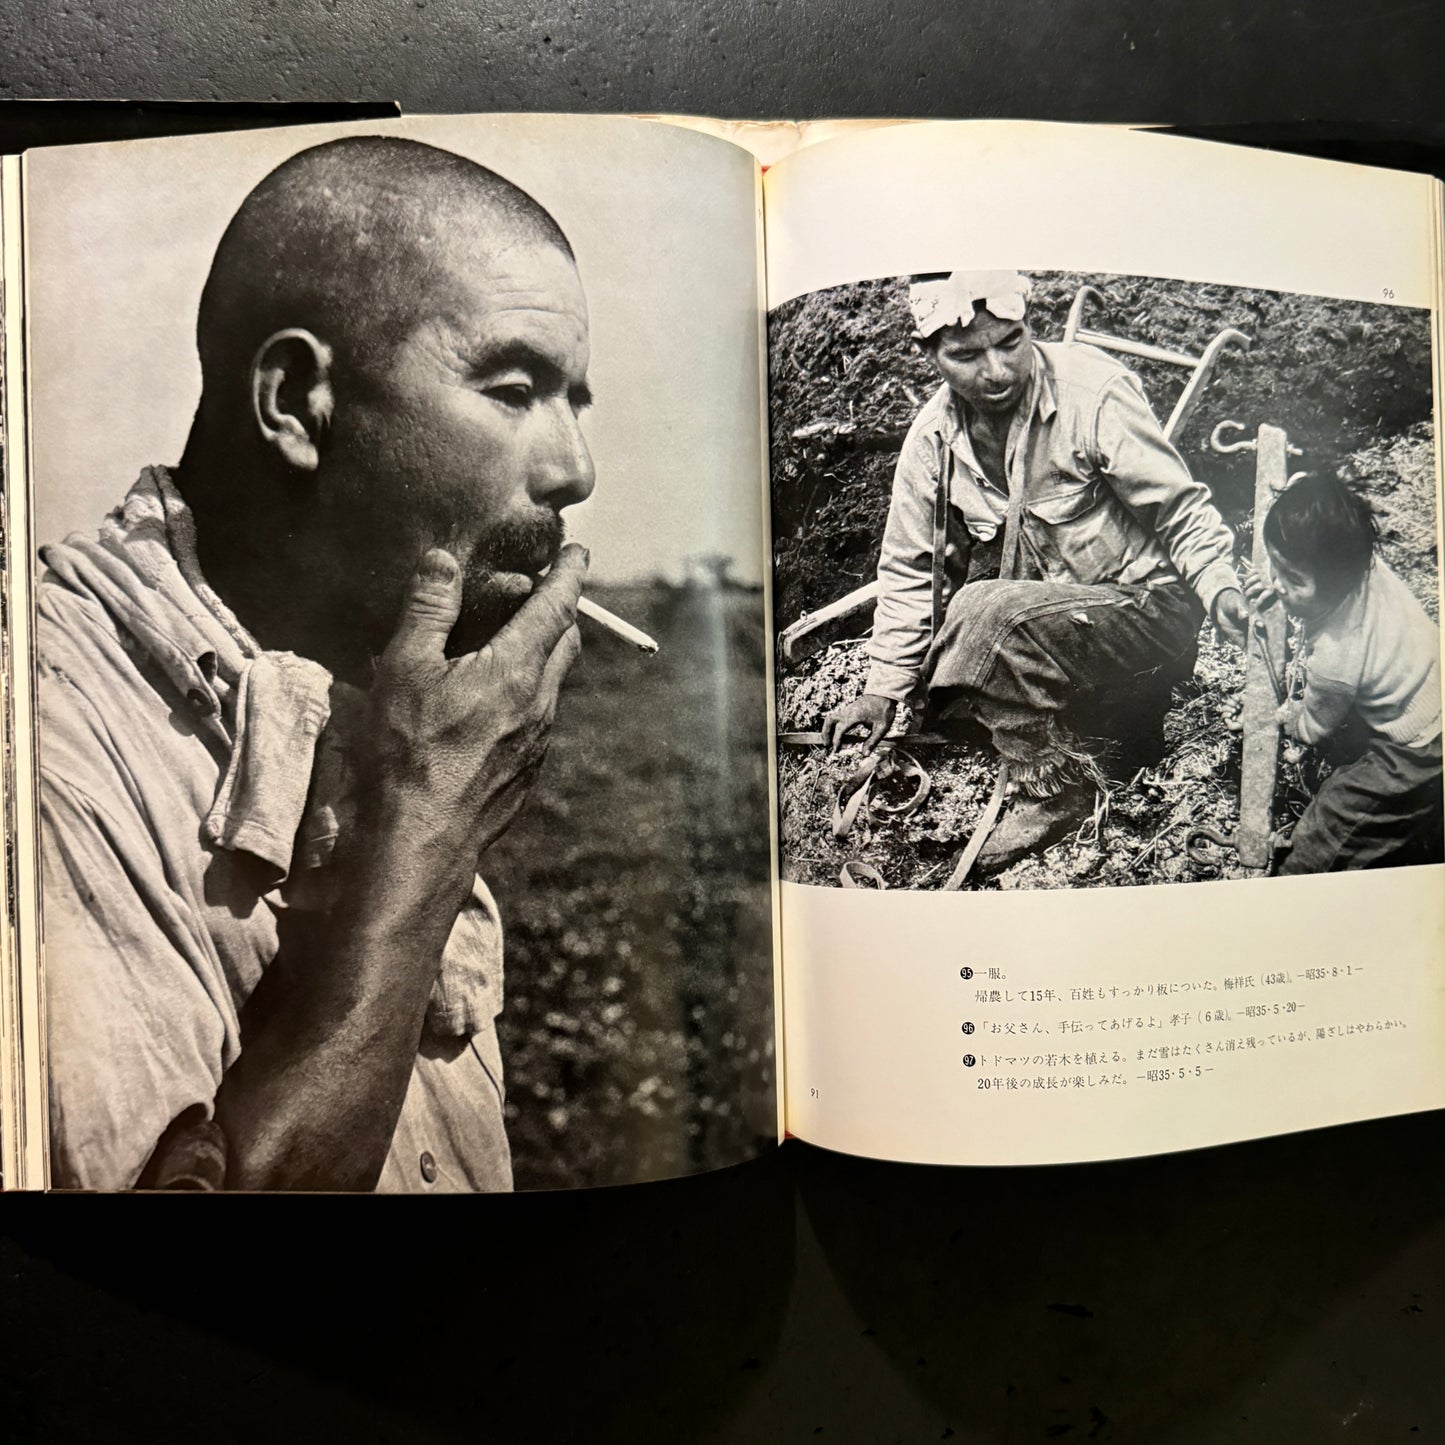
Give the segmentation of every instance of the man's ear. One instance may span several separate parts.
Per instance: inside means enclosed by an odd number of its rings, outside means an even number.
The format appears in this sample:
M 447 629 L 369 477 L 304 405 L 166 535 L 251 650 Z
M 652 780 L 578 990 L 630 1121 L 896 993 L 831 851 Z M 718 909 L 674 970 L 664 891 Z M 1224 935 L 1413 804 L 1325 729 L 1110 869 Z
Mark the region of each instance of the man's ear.
M 306 328 L 286 328 L 271 335 L 260 345 L 251 366 L 250 379 L 253 415 L 262 437 L 296 470 L 315 471 L 319 465 L 322 440 L 334 408 L 331 350 Z

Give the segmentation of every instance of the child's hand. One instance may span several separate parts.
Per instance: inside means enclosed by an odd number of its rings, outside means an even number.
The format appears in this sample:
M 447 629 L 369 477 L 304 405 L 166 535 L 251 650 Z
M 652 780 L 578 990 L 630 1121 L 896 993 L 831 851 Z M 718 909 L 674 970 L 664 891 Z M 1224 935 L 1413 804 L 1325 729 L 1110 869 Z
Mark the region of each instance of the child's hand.
M 1288 699 L 1278 707 L 1275 718 L 1288 738 L 1298 740 L 1297 726 L 1301 709 L 1297 699 Z
M 1251 606 L 1257 611 L 1267 608 L 1277 601 L 1277 596 L 1272 587 L 1249 560 L 1244 560 L 1241 571 L 1243 591 Z

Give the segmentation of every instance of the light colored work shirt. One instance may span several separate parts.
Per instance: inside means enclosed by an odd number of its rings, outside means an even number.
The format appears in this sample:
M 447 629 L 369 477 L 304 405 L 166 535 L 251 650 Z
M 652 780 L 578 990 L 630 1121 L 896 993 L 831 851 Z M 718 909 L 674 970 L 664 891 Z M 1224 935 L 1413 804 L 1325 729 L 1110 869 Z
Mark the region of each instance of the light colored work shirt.
M 1007 491 L 990 481 L 979 463 L 956 399 L 946 383 L 921 409 L 908 432 L 897 464 L 878 570 L 879 594 L 865 691 L 904 702 L 916 690 L 931 637 L 935 497 L 946 472 L 952 520 L 979 542 L 989 542 L 1004 531 L 1011 490 L 1023 488 L 1017 577 L 1090 584 L 1183 579 L 1209 611 L 1219 591 L 1239 587 L 1231 562 L 1234 540 L 1203 485 L 1193 479 L 1179 454 L 1165 438 L 1136 377 L 1100 350 L 1083 344 L 1035 343 L 1031 384 L 1011 423 L 1005 453 Z
M 278 951 L 278 918 L 287 909 L 324 907 L 333 848 L 350 815 L 351 780 L 345 724 L 360 697 L 306 658 L 261 650 L 198 574 L 191 516 L 163 468 L 150 468 L 93 540 L 78 535 L 45 550 L 37 613 L 43 920 L 53 1182 L 60 1187 L 122 1189 L 134 1185 L 169 1123 L 196 1105 L 209 1117 L 223 1076 L 242 1051 L 240 1011 Z M 378 1188 L 386 1190 L 505 1189 L 511 1184 L 495 1023 L 502 1002 L 501 927 L 491 896 L 479 879 L 448 940 L 408 1090 Z
M 1440 641 L 1438 629 L 1402 579 L 1377 556 L 1361 581 L 1324 617 L 1304 626 L 1297 668 L 1305 677 L 1300 702 L 1286 706 L 1284 721 L 1289 733 L 1304 743 L 1315 744 L 1357 719 L 1373 736 L 1408 746 L 1425 747 L 1441 735 Z

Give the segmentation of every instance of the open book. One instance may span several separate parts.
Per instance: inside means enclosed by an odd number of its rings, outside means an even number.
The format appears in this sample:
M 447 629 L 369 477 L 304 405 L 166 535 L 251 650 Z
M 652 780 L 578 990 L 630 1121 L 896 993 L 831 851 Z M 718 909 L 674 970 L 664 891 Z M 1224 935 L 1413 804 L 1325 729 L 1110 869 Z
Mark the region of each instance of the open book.
M 5 723 L 4 1184 L 11 1188 L 501 1189 L 634 1182 L 740 1162 L 788 1135 L 868 1157 L 955 1164 L 1060 1163 L 1190 1148 L 1445 1105 L 1445 876 L 1441 847 L 1438 402 L 1442 387 L 1442 193 L 1434 179 L 1121 130 L 991 122 L 785 127 L 550 115 L 432 118 L 37 151 L 4 160 Z

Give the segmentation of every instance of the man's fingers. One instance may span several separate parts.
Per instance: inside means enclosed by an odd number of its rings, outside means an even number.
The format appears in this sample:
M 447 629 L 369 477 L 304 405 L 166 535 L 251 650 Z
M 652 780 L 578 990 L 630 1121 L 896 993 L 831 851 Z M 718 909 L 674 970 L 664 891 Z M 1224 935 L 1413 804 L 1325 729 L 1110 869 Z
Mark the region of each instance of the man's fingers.
M 893 722 L 893 707 L 885 707 L 880 711 L 865 699 L 838 708 L 825 716 L 821 731 L 822 741 L 828 753 L 835 753 L 845 744 L 849 733 L 858 726 L 867 730 L 861 745 L 865 754 L 875 752 Z
M 539 666 L 551 657 L 560 639 L 575 622 L 577 604 L 586 574 L 589 560 L 586 548 L 570 543 L 563 548 L 557 560 L 514 616 L 497 635 L 496 642 L 516 641 L 533 650 Z
M 848 733 L 860 720 L 856 714 L 856 704 L 848 704 L 838 708 L 826 716 L 823 727 L 823 739 L 829 753 L 835 753 L 845 745 Z
M 1220 593 L 1216 599 L 1213 608 L 1213 622 L 1219 634 L 1232 643 L 1242 646 L 1249 615 L 1245 597 L 1238 588 L 1230 588 Z
M 461 576 L 456 560 L 446 550 L 435 548 L 425 553 L 419 561 L 408 583 L 396 629 L 384 655 L 389 661 L 440 661 L 444 656 L 445 646 L 459 614 L 462 594 Z
M 1218 630 L 1222 638 L 1227 642 L 1242 649 L 1246 642 L 1247 625 L 1232 618 L 1222 618 L 1218 626 Z
M 581 652 L 581 639 L 579 630 L 575 623 L 565 631 L 550 655 L 544 667 L 539 690 L 547 700 L 549 716 L 566 675 Z

